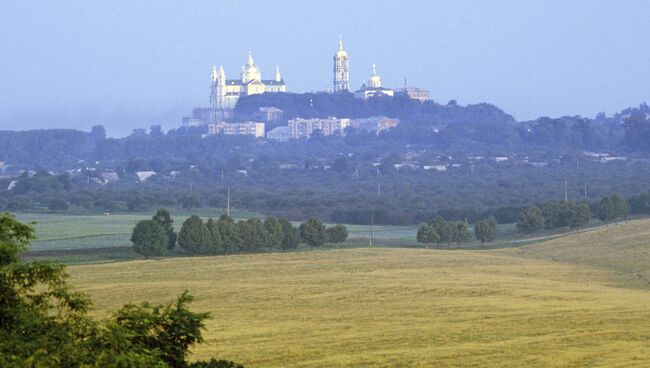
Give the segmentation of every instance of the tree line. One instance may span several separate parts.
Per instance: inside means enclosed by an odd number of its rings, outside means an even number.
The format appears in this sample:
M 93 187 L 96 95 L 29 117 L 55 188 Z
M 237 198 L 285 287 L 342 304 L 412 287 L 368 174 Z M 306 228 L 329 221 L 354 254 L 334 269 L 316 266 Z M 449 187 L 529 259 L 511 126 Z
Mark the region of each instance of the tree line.
M 208 361 L 188 361 L 189 349 L 203 341 L 202 331 L 210 314 L 192 312 L 188 307 L 193 298 L 186 292 L 167 305 L 137 304 L 127 304 L 113 314 L 105 321 L 98 321 L 88 315 L 91 303 L 87 295 L 71 290 L 66 281 L 67 276 L 63 265 L 48 261 L 22 261 L 19 253 L 26 251 L 30 241 L 34 239 L 34 230 L 30 225 L 22 224 L 9 214 L 0 214 L 0 367 L 110 367 L 203 368 L 244 368 L 237 363 L 213 358 Z
M 222 254 L 257 251 L 264 249 L 285 251 L 294 249 L 304 243 L 311 247 L 319 247 L 327 243 L 340 243 L 346 240 L 348 236 L 347 228 L 342 225 L 335 225 L 328 228 L 316 219 L 310 219 L 296 227 L 288 219 L 269 217 L 264 219 L 254 218 L 236 221 L 231 217 L 225 214 L 216 219 L 210 218 L 206 221 L 195 215 L 191 216 L 184 221 L 177 235 L 174 229 L 172 217 L 167 209 L 161 209 L 149 220 L 138 221 L 132 232 L 131 241 L 136 252 L 146 257 L 164 255 L 178 244 L 181 250 L 191 254 Z
M 470 241 L 473 237 L 466 222 L 462 221 L 446 221 L 442 216 L 436 216 L 433 220 L 419 227 L 416 236 L 417 241 L 425 244 L 427 248 L 434 243 L 438 246 L 444 243 L 449 248 L 453 242 L 459 246 L 463 243 Z M 495 219 L 490 217 L 477 222 L 474 228 L 474 237 L 482 243 L 494 241 L 497 235 L 497 224 Z
M 520 214 L 516 224 L 517 230 L 522 233 L 532 233 L 544 229 L 572 228 L 578 232 L 581 228 L 588 224 L 592 217 L 598 218 L 601 222 L 608 223 L 627 219 L 629 211 L 629 206 L 627 200 L 618 194 L 613 194 L 609 196 L 605 196 L 597 203 L 591 204 L 584 202 L 574 202 L 556 201 L 548 202 L 540 206 L 532 206 L 527 208 Z

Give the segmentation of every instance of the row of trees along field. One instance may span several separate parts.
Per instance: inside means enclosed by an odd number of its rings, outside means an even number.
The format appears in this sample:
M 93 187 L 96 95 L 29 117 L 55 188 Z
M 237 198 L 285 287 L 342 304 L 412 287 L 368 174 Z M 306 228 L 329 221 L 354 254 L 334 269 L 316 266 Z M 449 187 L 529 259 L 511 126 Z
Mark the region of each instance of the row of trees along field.
M 194 215 L 185 220 L 178 234 L 174 231 L 172 218 L 166 209 L 160 209 L 151 220 L 143 220 L 137 223 L 132 233 L 131 240 L 137 253 L 146 256 L 160 256 L 173 249 L 177 243 L 183 251 L 194 254 L 225 254 L 244 251 L 253 251 L 266 248 L 270 250 L 277 249 L 284 251 L 295 248 L 303 242 L 311 247 L 319 247 L 328 242 L 333 243 L 339 243 L 345 241 L 348 235 L 347 228 L 342 225 L 335 225 L 328 228 L 316 219 L 310 219 L 296 228 L 288 219 L 269 217 L 263 220 L 256 218 L 237 221 L 227 215 L 222 215 L 217 219 L 209 218 L 206 223 L 199 217 Z
M 575 202 L 555 201 L 546 203 L 540 206 L 531 206 L 524 210 L 519 216 L 516 226 L 519 232 L 524 233 L 532 233 L 544 229 L 572 228 L 578 231 L 592 220 L 592 214 L 603 223 L 615 222 L 627 219 L 629 211 L 629 206 L 626 199 L 617 194 L 612 195 L 603 197 L 598 203 L 590 204 L 583 202 Z
M 192 312 L 187 306 L 193 299 L 186 291 L 177 300 L 166 305 L 138 304 L 128 304 L 112 314 L 110 318 L 101 322 L 88 315 L 91 303 L 87 295 L 70 290 L 64 266 L 50 261 L 22 261 L 19 254 L 27 250 L 30 241 L 34 239 L 34 230 L 30 225 L 22 224 L 9 214 L 0 214 L 0 367 L 120 367 L 193 368 L 244 368 L 240 365 L 226 360 L 188 361 L 189 348 L 203 341 L 202 332 L 209 314 Z
M 419 227 L 417 234 L 417 241 L 426 244 L 427 249 L 433 242 L 438 246 L 446 242 L 448 248 L 452 243 L 456 243 L 459 247 L 461 243 L 470 241 L 473 238 L 466 222 L 460 221 L 447 221 L 440 216 L 436 216 L 433 220 Z M 496 220 L 491 217 L 477 222 L 474 227 L 474 237 L 482 243 L 494 241 L 498 233 Z
M 516 225 L 518 232 L 527 234 L 536 232 L 544 229 L 549 230 L 566 228 L 575 229 L 577 232 L 591 221 L 592 215 L 604 223 L 615 222 L 626 219 L 631 208 L 627 200 L 618 194 L 603 197 L 598 203 L 555 201 L 548 202 L 538 206 L 532 206 L 525 209 L 520 213 Z M 465 221 L 446 221 L 442 216 L 436 216 L 433 220 L 419 227 L 417 234 L 417 241 L 426 244 L 427 249 L 433 243 L 439 246 L 444 243 L 449 247 L 451 243 L 459 244 L 472 240 L 472 236 Z M 487 242 L 492 242 L 498 234 L 497 223 L 492 216 L 474 223 L 474 236 L 482 245 Z M 636 210 L 640 212 L 650 207 L 650 194 L 643 194 L 632 198 Z

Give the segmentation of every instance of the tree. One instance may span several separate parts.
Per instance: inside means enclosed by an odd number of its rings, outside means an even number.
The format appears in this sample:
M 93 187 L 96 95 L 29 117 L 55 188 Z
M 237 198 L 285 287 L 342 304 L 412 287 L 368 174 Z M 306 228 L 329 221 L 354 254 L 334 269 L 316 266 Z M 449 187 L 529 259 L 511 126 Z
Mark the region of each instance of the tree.
M 253 247 L 256 249 L 261 248 L 267 245 L 269 241 L 268 238 L 268 233 L 263 223 L 260 219 L 256 218 L 251 218 L 247 220 L 251 225 L 250 229 L 254 229 L 254 238 Z
M 247 220 L 241 220 L 237 222 L 238 232 L 241 240 L 240 245 L 240 249 L 251 250 L 255 249 L 255 244 L 257 240 L 257 230 L 255 224 Z
M 585 225 L 590 221 L 591 217 L 591 212 L 588 204 L 584 202 L 580 202 L 582 203 L 573 204 L 574 215 L 571 221 L 570 226 L 576 229 L 576 232 L 579 232 L 579 229 Z
M 621 219 L 626 220 L 629 211 L 629 207 L 627 201 L 618 194 L 614 194 L 610 197 L 613 204 L 613 220 Z
M 68 204 L 66 200 L 59 198 L 55 198 L 50 201 L 48 205 L 48 209 L 52 211 L 64 211 L 68 209 Z
M 607 223 L 615 218 L 616 214 L 616 209 L 615 204 L 610 197 L 603 197 L 599 203 L 598 208 L 598 217 L 600 221 Z
M 417 235 L 417 240 L 418 242 L 426 244 L 426 248 L 429 248 L 429 244 L 436 243 L 439 241 L 440 237 L 438 233 L 435 229 L 431 224 L 425 224 L 418 228 Z
M 237 251 L 242 243 L 241 235 L 237 224 L 232 217 L 224 214 L 217 219 L 217 224 L 225 252 L 232 251 Z
M 471 234 L 466 223 L 462 221 L 451 223 L 453 230 L 452 240 L 457 243 L 458 247 L 462 243 L 466 242 L 470 240 L 472 235 Z
M 211 252 L 215 253 L 221 251 L 225 248 L 223 242 L 220 231 L 217 221 L 216 221 L 211 218 L 210 217 L 206 223 L 206 226 L 210 234 L 210 240 L 211 238 L 210 244 Z
M 185 292 L 176 301 L 164 306 L 145 303 L 138 305 L 128 305 L 119 310 L 107 322 L 99 322 L 87 315 L 91 300 L 84 294 L 71 291 L 67 285 L 65 269 L 61 264 L 47 261 L 37 261 L 23 262 L 19 257 L 19 253 L 26 250 L 30 240 L 34 239 L 32 226 L 22 224 L 9 215 L 3 213 L 0 217 L 0 367 L 164 367 L 241 368 L 239 364 L 215 359 L 190 363 L 185 360 L 190 348 L 203 340 L 202 333 L 208 314 L 191 312 L 187 306 L 193 298 Z M 165 235 L 161 227 L 151 219 L 147 221 L 161 229 L 160 234 Z M 166 243 L 161 241 L 163 250 Z
M 210 252 L 211 236 L 209 231 L 199 216 L 193 215 L 184 221 L 178 236 L 178 242 L 181 248 L 196 254 L 204 254 Z
M 348 233 L 347 228 L 343 225 L 335 225 L 327 229 L 327 233 L 329 242 L 335 243 L 339 243 L 343 242 L 347 239 L 348 235 Z
M 291 222 L 286 219 L 280 219 L 279 221 L 283 229 L 282 249 L 284 253 L 285 249 L 294 249 L 300 244 L 301 240 L 300 234 L 298 229 L 291 224 Z
M 450 244 L 453 232 L 452 228 L 446 220 L 440 216 L 436 216 L 429 224 L 438 235 L 437 240 L 438 245 L 443 242 Z
M 328 239 L 328 237 L 325 226 L 319 221 L 313 218 L 311 218 L 304 223 L 300 225 L 300 235 L 303 241 L 311 247 L 319 247 L 323 245 Z
M 266 231 L 267 235 L 267 241 L 266 245 L 269 249 L 276 248 L 282 248 L 282 242 L 284 237 L 282 224 L 274 217 L 267 217 L 264 222 L 264 227 Z
M 155 220 L 143 220 L 138 222 L 134 228 L 130 239 L 133 244 L 136 253 L 143 255 L 147 258 L 151 256 L 160 256 L 166 253 L 168 241 L 164 229 Z
M 541 230 L 544 226 L 544 220 L 542 216 L 541 210 L 537 206 L 532 206 L 523 211 L 519 216 L 516 226 L 519 232 L 526 233 L 532 233 Z
M 496 237 L 498 233 L 496 220 L 492 217 L 484 219 L 476 223 L 474 227 L 474 232 L 476 239 L 480 241 L 482 246 L 486 242 L 492 242 Z
M 159 209 L 152 219 L 158 223 L 164 230 L 167 238 L 168 250 L 172 250 L 175 246 L 177 238 L 177 235 L 174 231 L 173 224 L 173 220 L 168 210 L 164 209 Z

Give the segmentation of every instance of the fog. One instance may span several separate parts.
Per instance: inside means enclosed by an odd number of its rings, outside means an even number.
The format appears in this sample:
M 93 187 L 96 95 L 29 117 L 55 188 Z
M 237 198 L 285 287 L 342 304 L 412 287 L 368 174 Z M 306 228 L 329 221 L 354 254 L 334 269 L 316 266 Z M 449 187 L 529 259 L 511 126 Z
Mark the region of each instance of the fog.
M 601 111 L 611 113 L 647 100 L 650 82 L 650 49 L 648 45 L 650 2 L 641 1 L 591 1 L 409 2 L 409 7 L 398 1 L 324 1 L 314 2 L 216 1 L 172 2 L 148 1 L 73 1 L 54 3 L 21 0 L 0 2 L 0 129 L 77 128 L 86 130 L 94 124 L 103 124 L 111 136 L 125 135 L 133 128 L 159 124 L 168 129 L 179 125 L 182 116 L 189 115 L 194 106 L 208 106 L 210 66 L 224 65 L 228 78 L 236 77 L 250 49 L 264 76 L 269 78 L 278 64 L 291 92 L 323 90 L 331 85 L 331 61 L 340 34 L 350 55 L 352 87 L 356 90 L 370 74 L 370 65 L 375 62 L 386 86 L 415 85 L 429 89 L 434 100 L 443 103 L 455 98 L 460 104 L 490 102 L 521 119 L 570 114 L 594 115 Z

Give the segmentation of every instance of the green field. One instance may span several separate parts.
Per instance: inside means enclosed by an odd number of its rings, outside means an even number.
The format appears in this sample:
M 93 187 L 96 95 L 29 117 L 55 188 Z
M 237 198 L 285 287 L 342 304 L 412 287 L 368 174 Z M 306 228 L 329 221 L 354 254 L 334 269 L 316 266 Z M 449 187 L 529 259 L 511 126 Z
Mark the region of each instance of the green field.
M 73 266 L 68 268 L 74 285 L 92 296 L 96 307 L 94 317 L 101 318 L 124 303 L 148 300 L 163 303 L 186 289 L 197 297 L 193 308 L 213 314 L 205 332 L 206 342 L 196 349 L 194 356 L 204 358 L 215 355 L 244 363 L 247 367 L 465 367 L 470 366 L 483 367 L 641 367 L 650 366 L 650 327 L 650 286 L 644 281 L 650 266 L 650 221 L 643 220 L 517 248 L 490 250 L 433 250 L 398 248 L 348 249 L 305 252 L 174 258 Z
M 22 222 L 35 222 L 36 239 L 30 247 L 30 251 L 76 250 L 81 249 L 107 248 L 131 246 L 129 239 L 133 228 L 138 221 L 151 218 L 152 213 L 118 214 L 105 215 L 101 214 L 49 214 L 18 214 L 17 218 Z M 395 242 L 400 242 L 404 244 L 415 244 L 416 226 L 372 226 L 373 237 L 376 241 Z M 196 214 L 205 218 L 221 216 L 222 212 L 218 210 L 203 210 L 190 212 L 172 212 L 176 229 L 178 232 L 183 221 L 192 214 Z M 361 242 L 366 243 L 370 235 L 371 226 L 355 225 L 347 225 L 350 236 L 350 243 L 357 244 Z M 232 214 L 237 219 L 243 219 L 262 215 L 256 213 L 243 211 L 237 211 Z

